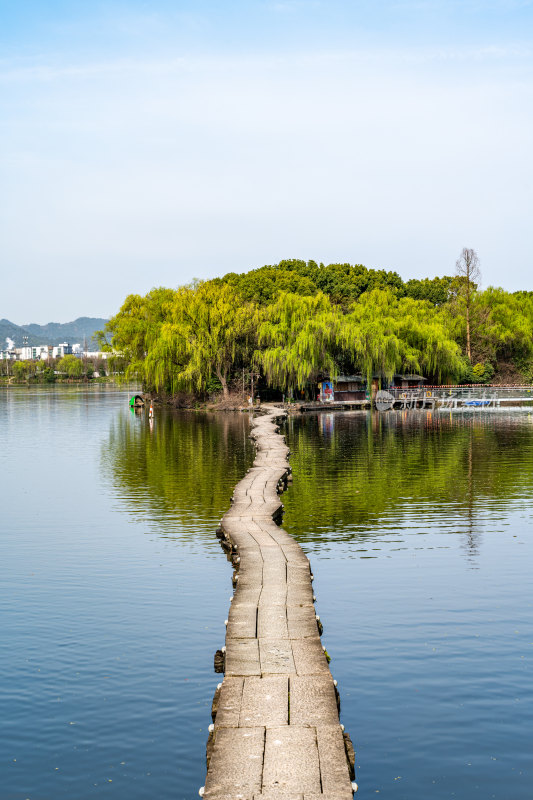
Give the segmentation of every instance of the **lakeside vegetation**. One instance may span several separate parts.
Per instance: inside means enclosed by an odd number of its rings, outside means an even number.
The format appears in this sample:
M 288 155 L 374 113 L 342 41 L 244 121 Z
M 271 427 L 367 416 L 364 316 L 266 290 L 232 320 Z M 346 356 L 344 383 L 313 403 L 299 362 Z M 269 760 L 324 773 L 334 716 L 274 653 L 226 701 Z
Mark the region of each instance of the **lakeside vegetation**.
M 24 360 L 14 361 L 4 360 L 0 361 L 0 379 L 1 383 L 30 384 L 49 384 L 80 381 L 97 381 L 104 382 L 113 381 L 118 374 L 124 375 L 125 365 L 123 358 L 110 354 L 107 359 L 99 358 L 85 359 L 70 354 L 61 358 L 41 360 Z
M 198 281 L 176 289 L 154 288 L 146 296 L 130 295 L 100 335 L 100 348 L 121 352 L 125 378 L 141 380 L 145 389 L 168 395 L 184 393 L 202 398 L 220 391 L 226 399 L 232 390 L 247 392 L 254 376 L 261 379 L 261 386 L 290 395 L 296 391 L 313 392 L 319 376 L 362 373 L 369 381 L 374 374 L 390 380 L 395 373 L 421 373 L 433 383 L 450 382 L 477 383 L 533 380 L 533 292 L 509 292 L 497 287 L 480 288 L 476 253 L 465 248 L 456 264 L 456 275 L 405 281 L 396 273 L 347 264 L 318 264 L 313 261 L 289 260 L 241 274 L 233 273 L 208 281 Z

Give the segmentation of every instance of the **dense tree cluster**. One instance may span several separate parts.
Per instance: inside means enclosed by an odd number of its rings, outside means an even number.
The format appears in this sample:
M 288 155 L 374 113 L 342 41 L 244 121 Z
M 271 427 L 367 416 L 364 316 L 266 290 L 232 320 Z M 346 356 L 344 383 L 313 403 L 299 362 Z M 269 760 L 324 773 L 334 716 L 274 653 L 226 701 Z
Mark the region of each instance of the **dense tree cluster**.
M 204 396 L 218 389 L 227 395 L 233 382 L 255 373 L 262 375 L 263 384 L 289 393 L 313 384 L 320 376 L 357 373 L 390 379 L 395 372 L 421 373 L 433 381 L 484 382 L 505 365 L 517 375 L 533 376 L 533 293 L 523 292 L 512 294 L 498 288 L 479 289 L 469 261 L 465 272 L 458 267 L 456 275 L 404 282 L 397 273 L 344 264 L 320 264 L 291 259 L 242 274 L 232 273 L 210 281 L 201 281 L 176 289 L 156 288 L 143 297 L 131 294 L 101 335 L 101 344 L 121 354 L 127 378 L 139 377 L 147 388 L 170 393 L 184 391 Z M 461 258 L 473 258 L 474 251 L 464 250 Z
M 58 381 L 83 380 L 92 379 L 94 375 L 105 376 L 109 372 L 124 372 L 124 360 L 120 357 L 111 357 L 105 360 L 101 358 L 85 359 L 69 354 L 61 358 L 41 360 L 0 361 L 0 377 L 26 383 L 54 383 Z

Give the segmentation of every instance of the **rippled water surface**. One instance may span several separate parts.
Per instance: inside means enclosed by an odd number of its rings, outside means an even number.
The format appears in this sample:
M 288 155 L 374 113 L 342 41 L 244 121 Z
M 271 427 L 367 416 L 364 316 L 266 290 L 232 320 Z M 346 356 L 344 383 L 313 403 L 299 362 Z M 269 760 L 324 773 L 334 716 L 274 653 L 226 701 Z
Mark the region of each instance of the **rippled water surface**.
M 231 570 L 213 533 L 253 455 L 244 416 L 157 412 L 154 424 L 129 410 L 125 391 L 62 389 L 14 389 L 0 391 L 1 524 L 0 547 L 0 800 L 137 800 L 194 799 L 205 776 L 205 746 L 214 686 L 213 653 L 222 644 L 231 588 Z M 533 632 L 532 583 L 533 416 L 477 413 L 448 416 L 420 413 L 369 415 L 349 412 L 291 419 L 287 426 L 295 484 L 285 495 L 285 526 L 310 554 L 326 644 L 342 698 L 342 719 L 356 744 L 359 798 L 381 797 L 393 800 L 530 800 L 532 796 L 533 706 L 532 673 Z
M 129 411 L 126 392 L 70 389 L 0 389 L 1 528 L 0 545 L 0 800 L 101 800 L 187 800 L 197 796 L 205 777 L 205 748 L 212 696 L 219 677 L 213 671 L 213 653 L 222 644 L 231 588 L 231 570 L 215 538 L 216 524 L 227 508 L 234 484 L 241 478 L 253 457 L 245 416 L 157 413 L 154 425 Z
M 297 538 L 312 560 L 318 611 L 324 624 L 323 641 L 332 657 L 331 670 L 339 682 L 343 721 L 355 744 L 359 798 L 381 797 L 393 800 L 474 800 L 530 800 L 533 795 L 533 415 L 519 412 L 507 415 L 476 412 L 454 416 L 413 412 L 376 415 L 343 412 L 291 419 L 287 427 L 295 483 L 285 497 L 285 528 Z

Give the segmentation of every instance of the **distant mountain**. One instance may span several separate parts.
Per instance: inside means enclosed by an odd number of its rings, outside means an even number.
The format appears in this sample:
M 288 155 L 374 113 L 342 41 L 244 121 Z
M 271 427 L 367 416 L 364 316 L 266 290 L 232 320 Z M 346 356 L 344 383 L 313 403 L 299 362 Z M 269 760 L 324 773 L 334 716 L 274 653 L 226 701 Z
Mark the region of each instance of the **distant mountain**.
M 33 336 L 37 336 L 42 343 L 57 344 L 66 341 L 72 344 L 78 342 L 83 343 L 85 336 L 88 346 L 95 332 L 103 328 L 108 320 L 103 318 L 80 317 L 73 321 L 68 323 L 55 323 L 51 322 L 45 325 L 27 324 L 21 326 Z
M 85 338 L 89 349 L 94 349 L 95 343 L 91 341 L 96 331 L 102 329 L 108 320 L 103 318 L 80 317 L 69 323 L 56 323 L 52 322 L 45 325 L 31 323 L 19 326 L 5 319 L 0 320 L 0 346 L 5 347 L 6 336 L 13 339 L 16 347 L 21 347 L 23 343 L 23 337 L 27 336 L 29 345 L 46 344 L 55 345 L 63 342 L 76 343 L 83 343 Z
M 15 324 L 6 319 L 0 319 L 0 349 L 4 349 L 6 346 L 6 339 L 12 339 L 15 343 L 15 347 L 21 347 L 23 344 L 23 337 L 28 336 L 28 344 L 35 345 L 42 343 L 36 340 L 34 336 L 27 331 L 21 326 Z

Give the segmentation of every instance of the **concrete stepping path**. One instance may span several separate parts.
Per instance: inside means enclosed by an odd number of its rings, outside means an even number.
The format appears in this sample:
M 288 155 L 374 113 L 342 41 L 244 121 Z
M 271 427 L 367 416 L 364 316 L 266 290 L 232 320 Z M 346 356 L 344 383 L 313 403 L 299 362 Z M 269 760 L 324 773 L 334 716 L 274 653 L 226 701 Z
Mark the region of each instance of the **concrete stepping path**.
M 252 419 L 252 434 L 257 450 L 254 465 L 235 489 L 231 507 L 222 520 L 218 535 L 233 561 L 235 590 L 228 615 L 225 647 L 215 658 L 226 675 L 213 700 L 213 722 L 207 746 L 208 770 L 203 794 L 204 800 L 352 800 L 353 749 L 339 722 L 338 695 L 320 639 L 321 624 L 315 612 L 310 563 L 298 544 L 274 522 L 281 519 L 283 508 L 279 495 L 289 478 L 288 449 L 276 425 L 286 412 L 268 405 L 265 413 Z

